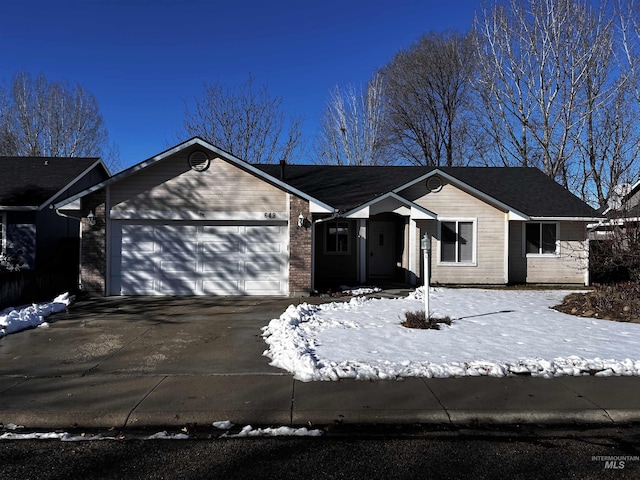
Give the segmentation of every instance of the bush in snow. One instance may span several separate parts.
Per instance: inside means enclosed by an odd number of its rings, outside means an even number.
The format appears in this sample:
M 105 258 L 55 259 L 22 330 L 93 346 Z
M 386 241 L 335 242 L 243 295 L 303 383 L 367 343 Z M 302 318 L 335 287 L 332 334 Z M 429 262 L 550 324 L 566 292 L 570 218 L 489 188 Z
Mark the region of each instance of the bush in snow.
M 440 329 L 440 324 L 450 325 L 451 321 L 450 317 L 438 318 L 434 318 L 432 317 L 426 318 L 425 311 L 418 311 L 416 312 L 406 312 L 405 319 L 402 323 L 402 325 L 408 328 L 423 329 Z

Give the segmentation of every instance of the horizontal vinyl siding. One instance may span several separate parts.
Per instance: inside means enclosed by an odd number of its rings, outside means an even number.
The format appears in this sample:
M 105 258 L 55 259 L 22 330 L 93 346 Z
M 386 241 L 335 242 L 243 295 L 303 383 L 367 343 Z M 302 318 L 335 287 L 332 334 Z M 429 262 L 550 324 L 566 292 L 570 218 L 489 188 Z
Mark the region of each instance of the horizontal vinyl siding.
M 436 213 L 439 219 L 475 219 L 477 224 L 476 251 L 476 262 L 475 266 L 462 264 L 453 266 L 439 264 L 439 251 L 437 239 L 437 228 L 434 221 L 429 228 L 429 233 L 435 239 L 432 243 L 431 278 L 431 283 L 456 284 L 501 284 L 505 283 L 504 264 L 504 245 L 505 213 L 496 208 L 450 184 L 445 184 L 439 192 L 428 192 L 424 183 L 419 183 L 400 193 L 404 197 L 427 209 Z M 424 233 L 425 222 L 419 222 L 418 240 L 418 247 L 420 244 L 419 239 Z
M 526 283 L 573 283 L 582 284 L 585 280 L 586 254 L 586 247 L 585 243 L 586 233 L 585 223 L 579 222 L 559 222 L 560 230 L 560 256 L 527 256 L 526 261 Z M 522 245 L 520 245 L 520 255 L 522 255 Z
M 286 212 L 286 193 L 249 173 L 220 158 L 213 158 L 209 168 L 201 173 L 190 169 L 187 159 L 192 149 L 163 160 L 145 169 L 144 174 L 132 175 L 111 186 L 111 203 L 113 211 L 160 211 L 164 212 L 179 211 L 242 212 Z

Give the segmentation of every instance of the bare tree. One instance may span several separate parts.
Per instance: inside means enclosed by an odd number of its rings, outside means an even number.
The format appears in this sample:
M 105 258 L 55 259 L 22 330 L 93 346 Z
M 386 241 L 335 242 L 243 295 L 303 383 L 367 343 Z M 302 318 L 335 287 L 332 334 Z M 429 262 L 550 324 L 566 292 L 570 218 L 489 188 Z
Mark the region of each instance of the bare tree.
M 64 80 L 56 82 L 47 80 L 42 74 L 34 79 L 28 72 L 20 72 L 14 77 L 11 88 L 0 90 L 0 152 L 5 155 L 24 156 L 95 157 L 101 157 L 108 147 L 108 134 L 95 97 L 78 84 L 70 85 Z M 105 159 L 112 168 L 117 165 L 119 158 L 110 157 Z
M 282 160 L 290 163 L 302 146 L 302 120 L 297 118 L 286 119 L 282 109 L 282 98 L 271 96 L 265 85 L 257 89 L 254 84 L 254 80 L 251 75 L 245 83 L 236 88 L 230 88 L 221 84 L 205 84 L 202 97 L 196 100 L 194 110 L 186 108 L 184 128 L 189 136 L 198 136 L 250 163 L 276 163 Z
M 384 136 L 386 118 L 384 88 L 382 77 L 375 73 L 367 84 L 366 88 L 359 91 L 354 85 L 350 84 L 343 90 L 337 86 L 331 90 L 327 107 L 321 119 L 320 133 L 316 147 L 317 163 L 344 165 L 375 165 L 388 164 L 392 162 L 392 158 L 387 154 Z
M 622 43 L 616 31 L 613 14 L 605 1 L 597 8 L 585 0 L 511 0 L 506 4 L 497 4 L 475 22 L 478 45 L 479 71 L 475 84 L 479 102 L 478 117 L 493 145 L 494 156 L 503 165 L 536 166 L 593 205 L 605 206 L 611 189 L 628 175 L 638 159 L 638 137 L 633 124 L 638 112 L 628 104 L 633 89 L 628 70 L 619 61 Z
M 398 156 L 415 165 L 459 165 L 467 162 L 475 145 L 475 140 L 470 129 L 469 83 L 475 67 L 475 54 L 471 35 L 463 35 L 456 33 L 432 33 L 422 37 L 410 47 L 399 52 L 381 71 L 387 85 L 389 114 L 388 133 L 390 143 Z

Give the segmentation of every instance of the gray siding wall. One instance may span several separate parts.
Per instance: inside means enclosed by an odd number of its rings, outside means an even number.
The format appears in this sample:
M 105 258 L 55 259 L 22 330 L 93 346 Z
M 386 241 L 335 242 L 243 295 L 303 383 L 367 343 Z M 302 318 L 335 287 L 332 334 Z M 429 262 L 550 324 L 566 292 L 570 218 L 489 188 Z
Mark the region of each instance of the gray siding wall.
M 437 222 L 427 221 L 418 222 L 416 254 L 421 258 L 420 239 L 426 231 L 432 238 L 431 282 L 447 284 L 505 284 L 504 262 L 505 254 L 505 213 L 474 196 L 450 184 L 445 183 L 439 192 L 428 192 L 425 183 L 421 182 L 400 193 L 404 197 L 437 214 L 439 219 L 456 220 L 474 220 L 476 224 L 476 263 L 472 265 L 461 264 L 450 265 L 440 262 L 439 254 L 440 250 Z
M 201 211 L 216 212 L 272 212 L 285 213 L 287 209 L 286 194 L 281 190 L 228 162 L 220 158 L 213 158 L 209 168 L 202 172 L 193 171 L 188 164 L 188 156 L 195 148 L 186 150 L 146 168 L 143 175 L 133 175 L 111 186 L 110 200 L 112 212 L 173 212 L 197 212 Z

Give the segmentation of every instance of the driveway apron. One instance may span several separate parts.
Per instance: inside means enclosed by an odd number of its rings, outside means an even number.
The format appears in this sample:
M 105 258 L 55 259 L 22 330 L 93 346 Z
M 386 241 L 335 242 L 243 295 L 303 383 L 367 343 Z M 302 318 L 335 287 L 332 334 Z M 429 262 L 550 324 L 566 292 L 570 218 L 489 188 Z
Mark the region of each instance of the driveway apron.
M 49 328 L 39 328 L 0 338 L 0 376 L 17 377 L 21 376 L 40 377 L 99 374 L 146 375 L 286 375 L 284 371 L 270 366 L 268 358 L 262 355 L 266 347 L 260 331 L 273 318 L 277 318 L 291 303 L 298 303 L 299 299 L 264 297 L 113 297 L 81 301 L 71 306 L 67 312 L 51 316 Z

